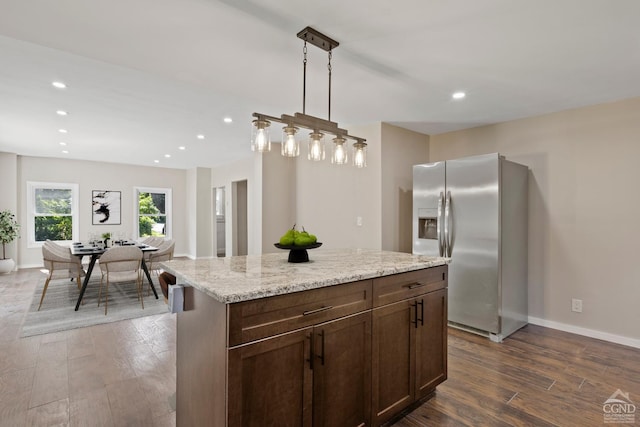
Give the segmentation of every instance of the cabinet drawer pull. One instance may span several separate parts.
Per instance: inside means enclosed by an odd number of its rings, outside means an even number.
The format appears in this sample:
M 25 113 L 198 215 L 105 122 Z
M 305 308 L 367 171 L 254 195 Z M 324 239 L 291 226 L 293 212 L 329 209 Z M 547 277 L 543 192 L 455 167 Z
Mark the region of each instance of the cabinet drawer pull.
M 309 362 L 309 367 L 312 371 L 314 368 L 314 359 L 315 355 L 314 350 L 314 340 L 313 333 L 309 333 L 311 334 L 307 335 L 307 340 L 308 338 L 310 342 L 309 359 L 306 360 Z
M 325 335 L 324 328 L 319 335 L 320 335 L 321 339 L 321 344 L 322 348 L 321 349 L 321 353 L 320 357 L 319 357 L 321 361 L 321 365 L 323 365 L 324 367 L 325 361 Z
M 334 307 L 332 306 L 324 306 L 326 307 L 317 308 L 319 309 L 305 311 L 303 312 L 303 316 L 305 316 L 321 312 L 332 309 Z
M 411 306 L 414 310 L 414 319 L 416 320 L 411 320 L 411 324 L 412 322 L 415 326 L 415 328 L 418 328 L 418 321 L 419 321 L 418 317 L 418 313 L 417 309 L 418 305 L 417 301 L 413 301 L 415 302 L 411 304 Z
M 424 286 L 428 284 L 427 282 L 416 282 L 409 285 L 407 285 L 405 286 L 409 289 L 413 289 Z
M 423 327 L 424 323 L 424 299 L 421 299 L 420 302 L 416 302 L 417 305 L 419 305 L 420 305 L 421 309 L 421 314 L 419 320 L 417 317 L 417 306 L 416 307 L 416 328 L 418 319 Z

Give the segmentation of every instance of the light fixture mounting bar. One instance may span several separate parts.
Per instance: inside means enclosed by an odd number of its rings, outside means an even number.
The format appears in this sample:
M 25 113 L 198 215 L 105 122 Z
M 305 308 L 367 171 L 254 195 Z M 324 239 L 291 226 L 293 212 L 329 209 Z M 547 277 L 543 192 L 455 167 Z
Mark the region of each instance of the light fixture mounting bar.
M 319 48 L 329 52 L 333 49 L 339 46 L 338 42 L 332 39 L 316 30 L 310 27 L 306 27 L 297 34 L 297 37 L 310 43 Z

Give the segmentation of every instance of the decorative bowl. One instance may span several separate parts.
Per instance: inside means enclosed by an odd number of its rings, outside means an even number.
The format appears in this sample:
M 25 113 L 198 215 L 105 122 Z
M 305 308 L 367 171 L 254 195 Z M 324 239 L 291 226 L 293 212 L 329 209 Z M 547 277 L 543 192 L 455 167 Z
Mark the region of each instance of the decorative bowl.
M 309 245 L 300 246 L 294 245 L 282 245 L 279 243 L 275 243 L 274 246 L 280 249 L 289 250 L 288 262 L 297 263 L 308 262 L 309 260 L 307 249 L 312 249 L 320 247 L 322 244 L 321 242 L 317 242 Z

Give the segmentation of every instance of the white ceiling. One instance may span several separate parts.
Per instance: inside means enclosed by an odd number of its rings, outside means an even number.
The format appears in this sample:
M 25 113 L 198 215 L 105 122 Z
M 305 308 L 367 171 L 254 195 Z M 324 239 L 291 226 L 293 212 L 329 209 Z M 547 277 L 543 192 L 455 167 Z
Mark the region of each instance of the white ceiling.
M 344 126 L 384 121 L 430 135 L 573 108 L 640 96 L 640 0 L 328 0 L 311 2 L 299 0 L 115 0 L 101 2 L 81 0 L 0 0 L 0 150 L 26 155 L 60 157 L 148 165 L 179 168 L 210 167 L 248 156 L 251 114 L 255 111 L 270 115 L 291 114 L 302 111 L 302 42 L 295 33 L 309 25 L 340 42 L 333 54 L 332 119 Z M 307 113 L 327 118 L 327 53 L 310 45 L 307 81 Z M 459 89 L 468 93 L 465 100 L 452 101 L 451 94 Z M 61 91 L 50 86 L 53 80 L 63 80 L 69 87 Z M 69 110 L 68 117 L 57 116 L 55 110 Z M 233 124 L 222 123 L 225 116 L 233 117 Z M 59 128 L 69 129 L 65 136 L 57 132 Z M 207 138 L 195 139 L 200 132 Z

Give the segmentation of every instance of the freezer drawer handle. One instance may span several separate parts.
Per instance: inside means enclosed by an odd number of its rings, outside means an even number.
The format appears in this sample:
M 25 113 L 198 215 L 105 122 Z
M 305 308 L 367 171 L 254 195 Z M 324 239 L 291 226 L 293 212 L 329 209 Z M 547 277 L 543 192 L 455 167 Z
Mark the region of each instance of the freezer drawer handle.
M 321 312 L 332 309 L 334 307 L 332 306 L 323 306 L 325 307 L 317 308 L 319 309 L 305 311 L 303 312 L 303 316 L 305 316 L 318 313 Z
M 428 284 L 428 282 L 416 282 L 405 286 L 409 289 L 413 289 L 418 288 L 424 286 Z

